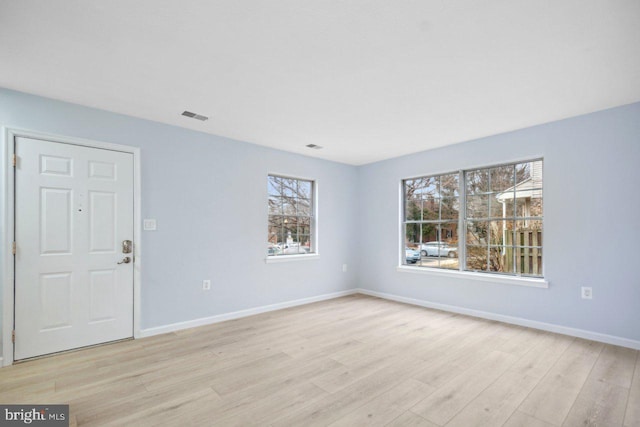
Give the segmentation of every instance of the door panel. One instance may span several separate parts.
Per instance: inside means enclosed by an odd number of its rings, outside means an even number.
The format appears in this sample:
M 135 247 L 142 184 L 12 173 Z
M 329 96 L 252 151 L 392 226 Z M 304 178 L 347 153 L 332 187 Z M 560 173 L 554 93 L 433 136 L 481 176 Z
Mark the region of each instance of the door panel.
M 71 210 L 72 190 L 59 188 L 40 188 L 40 243 L 42 255 L 53 254 L 71 254 L 72 231 Z
M 89 194 L 89 233 L 90 237 L 89 250 L 92 253 L 116 253 L 116 232 L 117 220 L 116 216 L 117 210 L 116 202 L 117 194 L 113 192 L 99 192 L 91 191 Z
M 14 359 L 18 360 L 75 348 L 131 337 L 133 333 L 133 264 L 116 264 L 123 259 L 122 240 L 133 240 L 133 154 L 27 138 L 16 137 L 15 148 L 18 159 L 15 182 L 16 218 L 15 229 L 17 246 L 15 276 L 15 322 L 16 338 Z
M 40 284 L 41 302 L 40 309 L 42 313 L 41 331 L 66 327 L 70 327 L 72 322 L 71 303 L 71 292 L 72 272 L 61 272 L 63 273 L 41 274 L 40 279 Z

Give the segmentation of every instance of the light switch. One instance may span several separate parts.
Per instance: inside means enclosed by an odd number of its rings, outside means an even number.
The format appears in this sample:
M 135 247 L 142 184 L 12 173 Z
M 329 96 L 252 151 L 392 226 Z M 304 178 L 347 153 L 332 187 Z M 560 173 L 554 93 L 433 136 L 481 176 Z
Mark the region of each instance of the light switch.
M 143 222 L 143 229 L 146 231 L 151 231 L 156 230 L 157 226 L 156 221 L 156 219 L 144 219 Z

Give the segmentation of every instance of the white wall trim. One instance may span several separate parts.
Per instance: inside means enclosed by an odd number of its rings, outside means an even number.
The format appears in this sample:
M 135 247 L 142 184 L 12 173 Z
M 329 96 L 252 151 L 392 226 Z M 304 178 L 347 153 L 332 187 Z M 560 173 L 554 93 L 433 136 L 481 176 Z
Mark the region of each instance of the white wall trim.
M 516 317 L 504 315 L 456 306 L 438 303 L 395 295 L 361 288 L 356 288 L 357 292 L 366 295 L 373 296 L 385 299 L 429 308 L 487 319 L 542 330 L 604 343 L 640 350 L 640 341 L 574 328 Z
M 358 293 L 356 289 L 341 291 L 295 300 L 263 306 L 202 318 L 155 327 L 144 329 L 140 331 L 140 337 L 147 337 L 197 327 L 250 316 L 254 315 L 307 304 L 346 296 Z
M 134 223 L 134 255 L 135 259 L 134 270 L 134 327 L 132 334 L 134 338 L 140 336 L 141 312 L 141 305 L 140 298 L 142 262 L 141 215 L 141 163 L 140 148 L 117 144 L 58 135 L 8 127 L 3 127 L 1 135 L 2 139 L 0 143 L 0 174 L 3 178 L 4 185 L 0 189 L 0 211 L 5 219 L 0 225 L 0 242 L 6 250 L 6 255 L 0 261 L 0 270 L 4 272 L 0 280 L 2 291 L 2 360 L 3 366 L 11 365 L 13 361 L 13 351 L 14 347 L 11 338 L 14 322 L 14 291 L 13 286 L 14 274 L 13 257 L 10 248 L 14 238 L 14 175 L 10 160 L 14 152 L 14 139 L 19 136 L 29 138 L 129 153 L 133 154 L 134 172 Z

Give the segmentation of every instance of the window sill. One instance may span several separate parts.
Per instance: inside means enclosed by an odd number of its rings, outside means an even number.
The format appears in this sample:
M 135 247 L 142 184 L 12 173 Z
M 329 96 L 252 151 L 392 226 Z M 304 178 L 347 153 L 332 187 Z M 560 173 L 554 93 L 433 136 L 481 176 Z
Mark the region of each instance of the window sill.
M 319 254 L 315 253 L 311 254 L 289 255 L 269 256 L 265 259 L 265 263 L 269 264 L 272 263 L 276 263 L 294 261 L 299 261 L 314 260 L 319 259 Z
M 542 288 L 549 288 L 549 283 L 547 280 L 539 278 L 533 278 L 517 276 L 505 276 L 493 274 L 470 272 L 454 270 L 447 270 L 424 267 L 415 267 L 402 265 L 397 267 L 397 271 L 403 273 L 424 274 L 429 275 L 473 280 L 489 282 L 498 284 L 515 285 Z

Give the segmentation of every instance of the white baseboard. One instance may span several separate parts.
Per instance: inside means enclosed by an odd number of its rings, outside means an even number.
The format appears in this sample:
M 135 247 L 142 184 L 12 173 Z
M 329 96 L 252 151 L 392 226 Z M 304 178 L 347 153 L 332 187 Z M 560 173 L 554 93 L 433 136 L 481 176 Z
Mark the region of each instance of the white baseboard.
M 574 328 L 499 314 L 438 303 L 394 295 L 361 288 L 357 288 L 356 291 L 361 294 L 373 296 L 385 299 L 434 309 L 477 317 L 542 330 L 586 339 L 629 348 L 640 350 L 640 341 Z
M 254 315 L 258 314 L 282 309 L 341 297 L 354 294 L 358 292 L 355 288 L 343 291 L 290 301 L 264 306 L 256 307 L 248 309 L 202 318 L 150 328 L 142 329 L 136 338 L 142 338 L 176 331 L 191 328 Z

